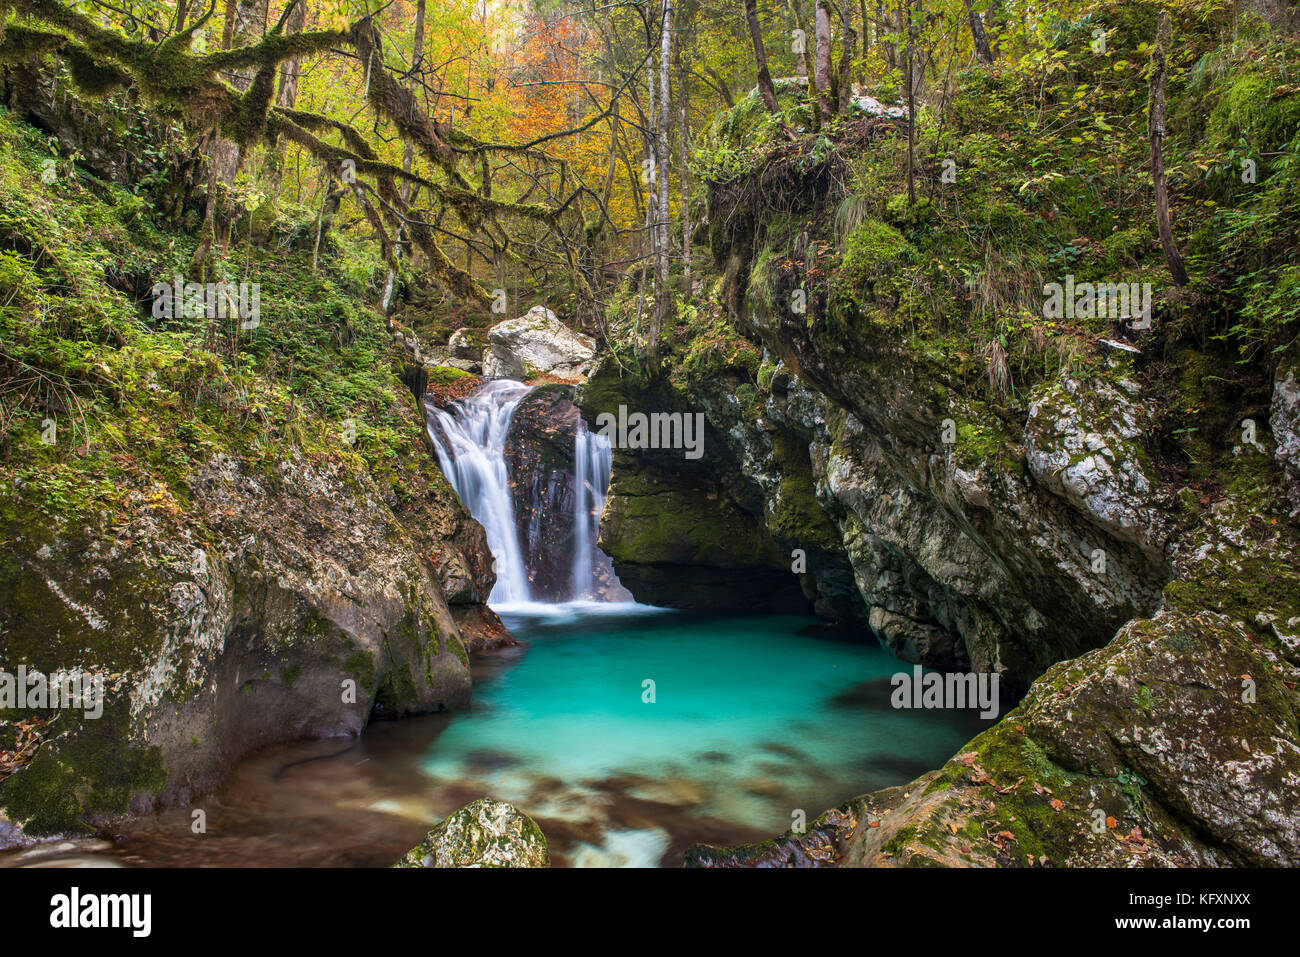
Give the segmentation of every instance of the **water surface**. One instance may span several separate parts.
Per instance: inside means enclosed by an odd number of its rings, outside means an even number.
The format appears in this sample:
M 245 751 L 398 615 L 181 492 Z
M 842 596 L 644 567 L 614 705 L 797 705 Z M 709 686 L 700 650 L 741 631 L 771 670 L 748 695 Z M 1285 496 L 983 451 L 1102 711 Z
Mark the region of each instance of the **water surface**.
M 550 842 L 554 863 L 564 866 L 676 866 L 691 842 L 735 843 L 771 837 L 789 828 L 797 810 L 812 818 L 854 795 L 904 782 L 942 763 L 982 727 L 970 713 L 893 710 L 889 704 L 889 675 L 910 668 L 887 654 L 872 640 L 800 617 L 709 618 L 633 605 L 587 603 L 567 605 L 511 605 L 498 608 L 508 628 L 528 644 L 475 660 L 474 698 L 468 711 L 372 724 L 360 738 L 275 747 L 243 763 L 222 790 L 194 802 L 206 815 L 207 833 L 192 833 L 192 809 L 176 809 L 125 826 L 95 842 L 0 855 L 0 863 L 267 866 L 387 866 L 446 814 L 483 795 L 510 801 L 537 819 Z

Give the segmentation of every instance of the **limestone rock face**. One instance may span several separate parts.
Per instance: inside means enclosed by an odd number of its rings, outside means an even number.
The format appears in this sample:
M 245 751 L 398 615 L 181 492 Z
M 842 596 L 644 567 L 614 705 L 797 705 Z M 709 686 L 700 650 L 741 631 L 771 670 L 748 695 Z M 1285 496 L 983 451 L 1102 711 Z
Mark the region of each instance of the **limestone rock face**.
M 706 415 L 700 458 L 688 459 L 681 448 L 637 449 L 614 447 L 612 480 L 600 528 L 599 546 L 611 556 L 619 579 L 638 601 L 670 607 L 739 611 L 806 612 L 812 604 L 792 569 L 792 558 L 769 533 L 764 516 L 764 482 L 776 489 L 782 484 L 763 430 L 745 420 L 728 380 L 718 378 L 710 395 L 681 395 L 663 382 L 651 383 L 621 373 L 616 362 L 604 359 L 575 398 L 591 428 L 602 413 L 616 414 L 621 405 L 630 413 Z M 798 485 L 799 502 L 813 502 L 807 484 Z M 738 453 L 750 456 L 742 468 Z
M 591 370 L 595 354 L 595 340 L 570 329 L 557 319 L 553 312 L 541 306 L 535 306 L 522 316 L 499 323 L 488 331 L 488 347 L 482 357 L 483 375 L 489 378 L 529 379 L 541 373 L 578 381 L 584 380 Z
M 1115 384 L 1062 377 L 1041 389 L 1030 406 L 1025 434 L 1026 462 L 1036 482 L 1076 508 L 1100 529 L 1116 539 L 1140 546 L 1157 561 L 1162 560 L 1170 531 L 1157 503 L 1153 483 L 1144 472 L 1138 443 L 1143 433 L 1152 429 L 1152 408 L 1137 404 L 1138 386 L 1127 379 Z
M 263 473 L 220 453 L 201 467 L 191 485 L 192 502 L 138 510 L 120 526 L 96 523 L 56 530 L 33 522 L 3 531 L 12 546 L 0 561 L 0 659 L 9 670 L 20 664 L 46 673 L 75 665 L 107 678 L 102 718 L 69 711 L 29 765 L 0 782 L 0 808 L 30 835 L 74 831 L 89 823 L 187 800 L 216 786 L 234 763 L 259 748 L 296 739 L 356 735 L 370 719 L 462 708 L 471 695 L 468 658 L 448 596 L 467 601 L 491 588 L 490 558 L 478 553 L 482 533 L 448 489 L 411 506 L 337 464 L 282 458 Z
M 602 363 L 577 400 L 588 417 L 617 408 L 705 413 L 705 454 L 694 464 L 663 450 L 616 450 L 614 476 L 601 534 L 621 578 L 640 600 L 698 607 L 725 607 L 728 591 L 760 580 L 767 596 L 797 583 L 795 593 L 823 615 L 856 622 L 903 659 L 924 665 L 1000 673 L 1008 687 L 1021 691 L 1051 664 L 1101 645 L 1128 619 L 1157 612 L 1170 574 L 1168 507 L 1143 469 L 1138 437 L 1145 424 L 1141 401 L 1122 388 L 1101 383 L 1052 382 L 1036 393 L 1020 444 L 973 451 L 941 443 L 942 417 L 909 385 L 907 356 L 876 357 L 895 374 L 870 378 L 840 355 L 822 371 L 825 383 L 818 389 L 777 361 L 767 394 L 741 401 L 749 385 L 725 375 L 703 377 L 685 388 L 653 387 Z
M 424 841 L 410 851 L 395 866 L 401 868 L 430 867 L 477 867 L 544 868 L 551 866 L 545 837 L 536 822 L 508 803 L 482 798 L 451 814 L 430 831 Z

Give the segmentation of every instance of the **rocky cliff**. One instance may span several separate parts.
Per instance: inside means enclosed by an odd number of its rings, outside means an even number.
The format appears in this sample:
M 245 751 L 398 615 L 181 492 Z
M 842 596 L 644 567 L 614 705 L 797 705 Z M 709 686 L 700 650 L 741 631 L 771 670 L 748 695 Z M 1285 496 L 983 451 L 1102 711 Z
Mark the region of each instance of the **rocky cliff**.
M 884 119 L 848 122 L 831 141 L 774 138 L 737 170 L 732 154 L 709 184 L 705 223 L 715 266 L 707 295 L 684 298 L 658 358 L 629 349 L 601 366 L 578 396 L 585 415 L 625 406 L 706 415 L 706 452 L 695 467 L 651 450 L 619 451 L 602 540 L 617 562 L 663 554 L 648 570 L 665 577 L 672 551 L 695 524 L 722 523 L 746 556 L 700 550 L 691 556 L 720 587 L 689 596 L 700 608 L 726 601 L 728 574 L 760 564 L 772 590 L 793 584 L 818 613 L 852 621 L 903 659 L 950 671 L 996 673 L 1020 705 L 942 768 L 906 785 L 845 804 L 797 834 L 742 849 L 695 848 L 687 860 L 703 866 L 817 864 L 1294 864 L 1297 860 L 1297 666 L 1300 662 L 1294 332 L 1219 318 L 1257 314 L 1255 294 L 1209 281 L 1178 290 L 1164 284 L 1158 246 L 1146 241 L 1150 209 L 1098 212 L 1062 185 L 1040 191 L 1024 172 L 1027 155 L 1042 146 L 983 98 L 986 76 L 956 95 L 965 114 L 945 145 L 966 165 L 957 185 L 910 198 L 897 177 L 897 131 Z M 1056 271 L 1154 278 L 1153 323 L 1099 313 L 1059 323 L 1045 313 L 1042 282 Z M 1231 249 L 1267 297 L 1286 254 L 1281 232 L 1226 233 L 1213 207 L 1232 200 L 1250 217 L 1263 196 L 1221 196 L 1185 227 L 1207 270 Z M 1230 74 L 1213 90 L 1214 120 L 1207 124 L 1188 98 L 1171 107 L 1180 135 L 1193 142 L 1253 124 Z M 1119 3 L 1108 12 L 1122 43 L 1139 43 L 1151 11 Z M 691 519 L 686 531 L 655 525 L 651 496 Z M 760 108 L 745 102 L 714 124 L 720 142 Z M 1080 81 L 1097 67 L 1062 44 L 1060 55 Z M 624 578 L 637 596 L 654 594 L 652 575 Z M 1250 109 L 1288 111 L 1295 104 L 1273 99 Z M 1004 147 L 984 152 L 991 129 Z M 1063 108 L 1049 96 L 1036 108 Z

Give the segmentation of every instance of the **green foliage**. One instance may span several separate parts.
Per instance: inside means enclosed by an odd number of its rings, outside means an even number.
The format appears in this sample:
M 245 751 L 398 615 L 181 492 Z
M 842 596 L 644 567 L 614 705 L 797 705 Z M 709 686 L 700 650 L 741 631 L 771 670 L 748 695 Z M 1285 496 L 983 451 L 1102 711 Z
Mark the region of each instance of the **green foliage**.
M 150 287 L 184 272 L 196 238 L 156 226 L 139 196 L 89 179 L 74 167 L 60 166 L 54 182 L 41 182 L 49 147 L 31 130 L 0 110 L 0 353 L 0 451 L 7 464 L 0 476 L 0 506 L 39 513 L 54 524 L 83 522 L 92 514 L 184 505 L 196 471 L 216 453 L 230 454 L 272 474 L 277 459 L 306 454 L 334 459 L 359 475 L 369 472 L 383 490 L 401 486 L 409 496 L 444 480 L 428 466 L 411 397 L 393 375 L 388 334 L 382 317 L 359 305 L 346 254 L 314 274 L 306 257 L 252 252 L 246 269 L 235 260 L 216 260 L 213 278 L 260 284 L 260 324 L 247 332 L 237 320 L 199 317 L 152 318 Z

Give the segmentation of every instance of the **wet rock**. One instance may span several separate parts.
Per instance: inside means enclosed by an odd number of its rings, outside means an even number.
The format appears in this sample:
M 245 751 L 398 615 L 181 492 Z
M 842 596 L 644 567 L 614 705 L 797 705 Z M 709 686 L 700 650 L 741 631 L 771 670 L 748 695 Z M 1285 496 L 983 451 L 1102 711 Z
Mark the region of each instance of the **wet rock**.
M 766 528 L 763 490 L 743 473 L 768 461 L 758 454 L 742 464 L 736 457 L 736 447 L 712 423 L 740 427 L 744 417 L 722 380 L 709 400 L 731 417 L 724 422 L 721 412 L 709 414 L 699 459 L 687 459 L 682 448 L 643 449 L 615 448 L 612 480 L 600 530 L 600 545 L 612 558 L 619 578 L 638 601 L 670 607 L 805 613 L 812 605 L 792 567 L 791 559 Z M 604 360 L 576 398 L 590 426 L 603 411 L 616 415 L 619 407 L 646 414 L 699 414 L 700 406 L 659 381 L 652 383 L 623 373 L 616 362 Z M 768 466 L 764 472 L 779 487 L 781 478 Z M 795 514 L 793 508 L 778 512 L 782 516 Z
M 534 599 L 558 602 L 572 598 L 579 495 L 575 446 L 581 419 L 573 400 L 573 387 L 562 385 L 539 386 L 519 402 L 512 417 L 504 451 L 514 504 L 522 558 Z M 582 500 L 588 529 L 587 546 L 592 575 L 593 598 L 611 601 L 629 601 L 632 595 L 618 583 L 610 557 L 597 547 L 595 531 L 600 517 L 593 512 L 599 491 L 585 475 Z
M 423 841 L 405 855 L 395 867 L 485 867 L 542 868 L 551 866 L 546 839 L 536 822 L 508 803 L 482 798 L 453 813 L 431 830 Z
M 869 619 L 870 626 L 888 649 L 901 660 L 912 663 L 924 663 L 932 667 L 948 670 L 969 670 L 970 663 L 959 637 L 944 628 L 918 621 L 879 607 L 872 607 Z
M 692 845 L 685 851 L 684 862 L 685 867 L 700 868 L 752 867 L 761 868 L 784 867 L 825 867 L 839 865 L 841 858 L 840 847 L 844 833 L 851 831 L 857 822 L 852 808 L 829 810 L 801 834 L 791 833 L 781 839 L 751 843 L 728 848 L 699 844 Z

